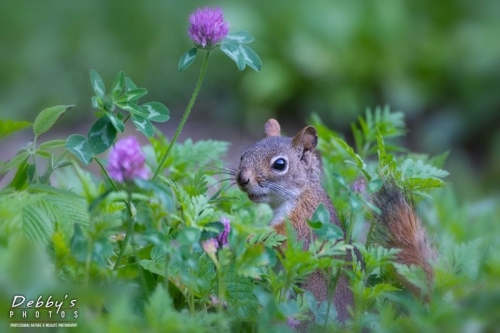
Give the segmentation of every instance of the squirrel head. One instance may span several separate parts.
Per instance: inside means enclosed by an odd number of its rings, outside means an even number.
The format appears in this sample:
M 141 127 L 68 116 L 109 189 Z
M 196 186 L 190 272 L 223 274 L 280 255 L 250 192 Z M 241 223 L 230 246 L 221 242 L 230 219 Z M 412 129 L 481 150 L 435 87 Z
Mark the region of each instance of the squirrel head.
M 280 124 L 274 119 L 270 119 L 266 122 L 264 130 L 265 134 L 263 139 L 245 150 L 242 154 L 240 164 L 236 172 L 236 180 L 239 187 L 242 191 L 246 192 L 250 200 L 254 202 L 262 202 L 269 203 L 274 209 L 284 203 L 295 201 L 308 187 L 319 185 L 319 173 L 318 162 L 314 152 L 318 140 L 316 128 L 309 126 L 300 131 L 292 138 L 280 136 Z

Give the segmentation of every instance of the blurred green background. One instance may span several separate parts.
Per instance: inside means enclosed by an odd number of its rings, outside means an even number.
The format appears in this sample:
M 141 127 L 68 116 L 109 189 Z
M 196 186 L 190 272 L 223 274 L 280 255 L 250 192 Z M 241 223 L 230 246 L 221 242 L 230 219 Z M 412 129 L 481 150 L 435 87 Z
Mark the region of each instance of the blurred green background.
M 235 64 L 220 52 L 213 53 L 206 81 L 182 137 L 213 138 L 231 141 L 238 151 L 261 135 L 263 122 L 271 116 L 281 121 L 285 130 L 289 135 L 303 127 L 313 112 L 318 113 L 329 126 L 347 135 L 350 131 L 349 124 L 368 107 L 390 104 L 392 110 L 404 111 L 411 130 L 406 139 L 410 149 L 434 154 L 449 150 L 451 154 L 446 167 L 452 174 L 450 179 L 461 195 L 473 199 L 498 194 L 500 178 L 500 45 L 498 41 L 500 2 L 495 0 L 476 1 L 350 1 L 315 0 L 311 1 L 187 1 L 159 0 L 139 1 L 97 0 L 75 1 L 56 0 L 36 1 L 0 1 L 0 118 L 33 120 L 36 114 L 45 107 L 62 104 L 77 104 L 76 108 L 63 117 L 56 127 L 65 135 L 76 132 L 84 134 L 94 120 L 90 102 L 89 70 L 94 67 L 109 85 L 117 72 L 123 70 L 140 86 L 150 90 L 145 101 L 161 101 L 170 108 L 172 119 L 163 128 L 170 137 L 187 103 L 199 72 L 200 59 L 183 73 L 177 70 L 178 58 L 192 46 L 187 34 L 189 14 L 199 6 L 221 6 L 232 31 L 247 30 L 256 38 L 251 46 L 263 60 L 263 70 L 258 74 L 249 69 L 239 73 Z M 19 146 L 19 141 L 2 141 L 0 151 L 10 151 L 8 145 L 17 145 L 5 159 L 10 158 Z

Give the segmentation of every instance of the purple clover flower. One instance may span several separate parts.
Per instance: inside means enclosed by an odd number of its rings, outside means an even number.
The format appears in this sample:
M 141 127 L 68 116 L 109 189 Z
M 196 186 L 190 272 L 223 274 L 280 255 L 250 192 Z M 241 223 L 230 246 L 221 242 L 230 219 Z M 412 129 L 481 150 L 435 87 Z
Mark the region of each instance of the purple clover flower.
M 224 225 L 224 230 L 218 235 L 214 238 L 211 238 L 206 240 L 202 242 L 202 246 L 205 251 L 206 252 L 210 254 L 210 253 L 214 253 L 218 250 L 217 249 L 228 245 L 228 238 L 231 227 L 230 226 L 230 221 L 228 218 L 222 217 L 220 222 Z
M 286 322 L 287 326 L 294 330 L 298 328 L 301 322 L 293 317 L 288 317 Z
M 204 9 L 199 8 L 189 16 L 189 20 L 191 24 L 188 30 L 189 36 L 198 48 L 211 49 L 222 41 L 227 36 L 229 29 L 229 23 L 224 21 L 222 9 L 205 7 Z
M 224 217 L 222 217 L 220 222 L 224 225 L 224 230 L 215 238 L 219 249 L 219 247 L 221 247 L 226 246 L 228 242 L 228 236 L 231 228 L 230 227 L 230 221 L 228 218 Z
M 359 177 L 354 183 L 353 182 L 352 188 L 355 193 L 365 194 L 366 192 L 366 182 L 364 178 Z
M 107 170 L 111 179 L 120 182 L 126 182 L 131 181 L 135 178 L 141 178 L 146 179 L 149 177 L 149 173 L 145 165 L 145 157 L 141 149 L 141 147 L 138 141 L 133 135 L 129 137 L 123 138 L 117 141 L 110 153 L 108 159 Z

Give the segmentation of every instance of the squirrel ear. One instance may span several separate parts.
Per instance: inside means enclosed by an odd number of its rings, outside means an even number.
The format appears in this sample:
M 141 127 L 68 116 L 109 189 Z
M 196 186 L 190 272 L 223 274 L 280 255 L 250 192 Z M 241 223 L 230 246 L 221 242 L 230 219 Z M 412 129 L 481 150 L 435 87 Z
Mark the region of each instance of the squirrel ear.
M 304 151 L 305 152 L 310 151 L 314 151 L 318 141 L 318 137 L 316 129 L 312 126 L 308 126 L 301 130 L 292 140 L 292 145 L 295 147 L 302 147 Z
M 264 130 L 265 137 L 278 136 L 280 136 L 280 126 L 278 122 L 274 119 L 272 118 L 268 120 L 265 125 L 265 132 Z

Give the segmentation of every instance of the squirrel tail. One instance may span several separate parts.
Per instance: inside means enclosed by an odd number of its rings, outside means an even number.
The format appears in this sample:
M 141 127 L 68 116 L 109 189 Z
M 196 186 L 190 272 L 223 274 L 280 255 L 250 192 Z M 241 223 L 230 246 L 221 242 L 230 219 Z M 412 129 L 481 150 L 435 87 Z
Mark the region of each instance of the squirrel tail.
M 383 186 L 379 192 L 375 195 L 374 202 L 382 213 L 376 217 L 378 230 L 377 234 L 381 245 L 387 248 L 397 248 L 401 250 L 396 257 L 396 262 L 410 266 L 415 265 L 423 268 L 429 283 L 433 280 L 433 272 L 430 262 L 436 257 L 436 253 L 434 249 L 430 244 L 425 230 L 420 220 L 415 211 L 413 203 L 407 199 L 402 190 L 394 183 L 388 181 Z M 402 281 L 415 295 L 419 294 L 418 289 L 407 281 Z

